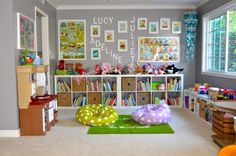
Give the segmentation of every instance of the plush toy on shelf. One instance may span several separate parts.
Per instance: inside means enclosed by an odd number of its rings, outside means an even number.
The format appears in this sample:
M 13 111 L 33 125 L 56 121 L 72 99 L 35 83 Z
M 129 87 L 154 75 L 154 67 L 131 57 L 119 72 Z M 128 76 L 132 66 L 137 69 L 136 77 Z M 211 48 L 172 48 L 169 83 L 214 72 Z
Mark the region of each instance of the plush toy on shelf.
M 112 67 L 110 63 L 102 63 L 101 69 L 102 71 L 102 75 L 110 74 L 111 70 L 112 72 Z
M 101 68 L 100 64 L 96 64 L 95 67 L 95 75 L 100 75 L 102 71 Z
M 165 70 L 165 74 L 178 74 L 184 70 L 185 69 L 180 69 L 176 68 L 174 64 L 170 65 L 168 65 Z
M 81 75 L 83 75 L 87 72 L 86 71 L 83 67 L 83 64 L 81 63 L 76 63 L 75 67 L 75 71 Z
M 34 60 L 36 59 L 36 55 L 35 51 L 32 51 L 27 49 L 23 49 L 21 53 L 22 53 L 22 55 L 20 61 L 22 65 L 33 65 Z
M 67 74 L 65 68 L 65 61 L 63 60 L 59 60 L 58 67 L 55 72 L 56 75 L 66 75 Z

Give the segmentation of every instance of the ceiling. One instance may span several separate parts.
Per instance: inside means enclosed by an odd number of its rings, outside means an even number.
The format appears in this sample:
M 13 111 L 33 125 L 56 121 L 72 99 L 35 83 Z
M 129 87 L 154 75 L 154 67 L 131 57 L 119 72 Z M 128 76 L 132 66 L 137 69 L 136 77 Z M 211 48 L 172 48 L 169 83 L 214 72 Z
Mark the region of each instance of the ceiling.
M 147 7 L 156 8 L 154 7 L 161 8 L 165 7 L 169 8 L 173 7 L 174 8 L 195 8 L 207 2 L 209 0 L 47 0 L 48 2 L 58 9 L 74 8 L 76 7 L 81 8 L 86 7 L 84 8 L 95 7 L 106 7 L 110 6 L 117 7 L 121 7 L 121 8 L 125 6 L 125 9 L 127 6 L 132 8 L 133 7 L 137 6 L 141 7 L 142 6 L 143 8 Z

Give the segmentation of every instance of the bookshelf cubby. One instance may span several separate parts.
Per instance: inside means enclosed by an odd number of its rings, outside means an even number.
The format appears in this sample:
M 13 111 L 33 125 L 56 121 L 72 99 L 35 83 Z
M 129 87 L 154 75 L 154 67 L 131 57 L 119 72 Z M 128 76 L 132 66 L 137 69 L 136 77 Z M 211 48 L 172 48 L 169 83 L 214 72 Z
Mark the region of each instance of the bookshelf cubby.
M 174 75 L 170 74 L 171 75 L 55 75 L 55 91 L 58 96 L 58 106 L 63 107 L 76 107 L 88 104 L 100 104 L 118 107 L 124 107 L 139 106 L 150 103 L 154 104 L 158 104 L 161 100 L 165 100 L 170 106 L 182 107 L 183 87 L 183 74 Z M 68 89 L 63 90 L 57 88 L 61 87 Z M 68 87 L 61 86 L 63 84 Z

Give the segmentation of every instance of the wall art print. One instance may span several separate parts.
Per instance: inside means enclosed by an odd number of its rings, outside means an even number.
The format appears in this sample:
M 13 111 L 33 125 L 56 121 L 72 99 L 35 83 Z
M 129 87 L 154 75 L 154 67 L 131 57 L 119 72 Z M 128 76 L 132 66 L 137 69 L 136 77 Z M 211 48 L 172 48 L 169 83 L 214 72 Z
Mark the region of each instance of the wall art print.
M 91 25 L 91 37 L 100 37 L 100 25 Z
M 179 37 L 139 37 L 138 40 L 138 60 L 141 62 L 179 62 L 180 42 Z
M 118 33 L 127 33 L 128 31 L 128 26 L 127 21 L 118 21 Z
M 119 52 L 124 51 L 128 51 L 128 41 L 126 40 L 121 39 L 123 40 L 118 40 L 118 50 Z
M 160 30 L 170 30 L 170 18 L 160 18 Z
M 59 47 L 60 59 L 71 60 L 85 60 L 86 58 L 86 21 L 84 20 L 59 20 L 58 23 L 59 28 L 58 34 L 59 32 Z
M 18 13 L 17 14 L 17 48 L 20 49 L 24 49 L 35 50 L 35 21 L 30 18 L 22 14 Z
M 158 34 L 159 32 L 159 22 L 149 22 L 149 34 Z
M 104 41 L 107 42 L 114 42 L 114 30 L 105 30 L 104 33 Z
M 101 52 L 100 48 L 91 48 L 91 60 L 100 60 L 101 58 Z
M 180 34 L 181 32 L 182 22 L 174 21 L 172 23 L 172 34 Z

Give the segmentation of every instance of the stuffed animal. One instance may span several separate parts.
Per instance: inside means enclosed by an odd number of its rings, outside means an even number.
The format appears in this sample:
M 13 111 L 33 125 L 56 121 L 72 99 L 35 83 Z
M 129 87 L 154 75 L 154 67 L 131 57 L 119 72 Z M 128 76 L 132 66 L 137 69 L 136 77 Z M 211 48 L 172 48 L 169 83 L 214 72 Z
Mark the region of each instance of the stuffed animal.
M 121 74 L 122 70 L 122 64 L 118 64 L 117 67 L 118 73 Z
M 111 63 L 102 63 L 101 69 L 102 71 L 102 75 L 110 74 L 111 71 L 112 73 L 112 68 L 110 64 Z
M 65 69 L 64 65 L 65 67 L 65 61 L 64 60 L 60 60 L 58 66 L 58 70 L 64 70 Z
M 176 68 L 174 64 L 170 65 L 168 65 L 165 70 L 165 74 L 177 74 L 183 71 L 185 69 L 180 69 Z
M 95 67 L 95 73 L 96 75 L 100 75 L 102 71 L 101 68 L 102 67 L 98 64 L 96 64 Z
M 86 71 L 84 69 L 82 64 L 81 63 L 77 63 L 75 66 L 75 71 L 81 75 L 84 75 Z

